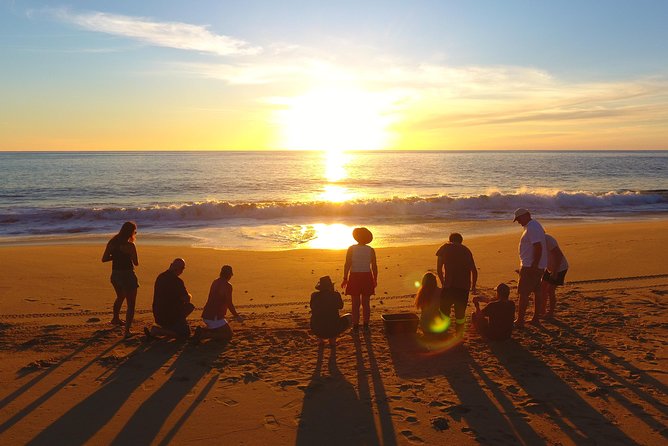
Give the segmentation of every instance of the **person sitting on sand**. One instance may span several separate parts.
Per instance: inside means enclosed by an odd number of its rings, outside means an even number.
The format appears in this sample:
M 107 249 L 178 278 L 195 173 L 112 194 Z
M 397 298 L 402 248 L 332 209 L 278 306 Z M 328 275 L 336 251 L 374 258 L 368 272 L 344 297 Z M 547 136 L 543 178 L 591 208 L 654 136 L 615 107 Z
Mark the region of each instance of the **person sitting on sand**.
M 155 321 L 158 326 L 154 325 L 151 329 L 143 328 L 148 340 L 152 337 L 188 338 L 190 334 L 187 317 L 194 309 L 194 305 L 190 302 L 192 297 L 188 292 L 183 281 L 180 277 L 186 267 L 184 259 L 176 258 L 171 264 L 169 269 L 158 275 L 154 287 L 154 295 L 152 307 Z
M 443 314 L 440 309 L 440 301 L 441 289 L 438 285 L 436 276 L 430 272 L 426 272 L 423 277 L 419 288 L 415 297 L 415 305 L 418 310 L 421 310 L 420 321 L 420 326 L 424 334 L 430 334 L 441 333 L 447 329 L 448 324 L 448 320 Z
M 474 296 L 473 300 L 476 310 L 472 315 L 472 322 L 477 331 L 484 337 L 490 340 L 502 340 L 510 338 L 514 326 L 513 322 L 515 315 L 515 303 L 509 300 L 510 289 L 505 283 L 501 283 L 496 288 L 496 299 L 490 302 L 484 309 L 480 309 L 479 302 L 488 302 L 487 298 L 483 296 Z
M 353 330 L 357 331 L 359 328 L 359 309 L 361 304 L 363 312 L 363 322 L 365 331 L 369 331 L 370 309 L 370 298 L 375 292 L 375 287 L 377 286 L 378 270 L 375 250 L 368 245 L 373 239 L 373 235 L 370 230 L 364 227 L 354 228 L 352 235 L 354 239 L 359 243 L 349 247 L 346 254 L 346 260 L 344 266 L 344 274 L 341 286 L 345 289 L 345 294 L 351 296 L 352 304 L 352 316 Z
M 310 301 L 311 314 L 310 325 L 313 332 L 319 339 L 320 344 L 324 343 L 324 339 L 328 339 L 331 347 L 334 348 L 336 344 L 336 337 L 342 333 L 351 326 L 352 315 L 348 313 L 339 317 L 339 309 L 343 309 L 343 301 L 340 294 L 334 290 L 334 286 L 329 276 L 323 276 L 319 280 L 315 287 L 317 291 L 312 293 Z
M 217 340 L 225 344 L 229 342 L 233 336 L 233 332 L 228 322 L 225 318 L 228 308 L 231 313 L 239 322 L 243 321 L 242 317 L 237 311 L 232 300 L 232 286 L 229 282 L 233 275 L 233 271 L 231 265 L 224 265 L 220 271 L 219 277 L 212 282 L 207 300 L 202 313 L 202 318 L 207 327 L 196 327 L 193 337 L 194 342 L 209 338 Z

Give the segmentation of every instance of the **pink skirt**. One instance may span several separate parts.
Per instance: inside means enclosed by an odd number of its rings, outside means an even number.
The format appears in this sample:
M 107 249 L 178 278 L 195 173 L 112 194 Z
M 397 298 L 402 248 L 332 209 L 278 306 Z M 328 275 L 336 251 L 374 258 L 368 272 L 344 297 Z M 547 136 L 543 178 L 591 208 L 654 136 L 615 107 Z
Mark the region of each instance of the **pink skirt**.
M 375 290 L 373 276 L 372 272 L 351 272 L 349 276 L 345 292 L 346 295 L 371 295 L 375 294 Z

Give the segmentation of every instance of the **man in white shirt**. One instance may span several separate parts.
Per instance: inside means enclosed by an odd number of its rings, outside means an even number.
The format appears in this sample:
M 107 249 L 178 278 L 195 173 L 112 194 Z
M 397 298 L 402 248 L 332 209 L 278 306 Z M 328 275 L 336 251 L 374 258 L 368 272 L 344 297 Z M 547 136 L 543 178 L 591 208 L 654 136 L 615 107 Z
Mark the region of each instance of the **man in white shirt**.
M 524 229 L 519 243 L 520 275 L 518 286 L 519 301 L 517 318 L 515 324 L 517 328 L 523 328 L 525 315 L 528 304 L 530 293 L 534 294 L 534 315 L 530 323 L 539 324 L 539 313 L 542 306 L 541 280 L 547 264 L 547 252 L 545 234 L 543 227 L 537 221 L 532 219 L 529 211 L 524 208 L 520 208 L 515 211 L 515 217 L 513 221 L 517 221 Z

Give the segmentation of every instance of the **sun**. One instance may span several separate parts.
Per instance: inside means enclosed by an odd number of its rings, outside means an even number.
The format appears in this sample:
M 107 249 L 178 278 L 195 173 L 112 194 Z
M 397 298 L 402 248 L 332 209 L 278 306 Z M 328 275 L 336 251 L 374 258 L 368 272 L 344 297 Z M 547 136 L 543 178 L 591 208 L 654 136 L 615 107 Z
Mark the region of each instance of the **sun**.
M 390 141 L 390 133 L 388 129 L 390 122 L 387 101 L 380 95 L 354 88 L 319 88 L 302 95 L 286 100 L 286 108 L 277 112 L 279 124 L 282 134 L 282 147 L 294 150 L 321 150 L 328 151 L 375 150 L 387 148 Z

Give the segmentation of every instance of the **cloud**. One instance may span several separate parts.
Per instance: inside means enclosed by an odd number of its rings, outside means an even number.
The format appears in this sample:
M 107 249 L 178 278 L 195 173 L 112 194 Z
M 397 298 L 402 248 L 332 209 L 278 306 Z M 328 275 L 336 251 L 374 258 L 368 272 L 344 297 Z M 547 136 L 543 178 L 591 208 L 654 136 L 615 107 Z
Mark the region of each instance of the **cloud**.
M 130 38 L 147 44 L 156 46 L 204 52 L 223 56 L 234 55 L 251 55 L 260 53 L 262 49 L 242 40 L 211 32 L 207 26 L 196 25 L 179 22 L 161 22 L 141 17 L 136 17 L 98 12 L 75 13 L 65 9 L 46 10 L 58 19 L 87 30 Z
M 473 101 L 475 105 L 471 106 L 472 97 L 450 97 L 451 103 L 443 107 L 433 104 L 430 112 L 413 121 L 410 127 L 416 130 L 434 130 L 459 127 L 474 126 L 526 124 L 556 125 L 580 122 L 592 123 L 596 122 L 617 125 L 632 123 L 652 124 L 664 121 L 668 116 L 668 80 L 652 79 L 640 79 L 623 82 L 568 84 L 554 81 L 539 88 L 535 85 L 525 91 L 513 91 L 506 85 L 496 86 L 507 95 L 511 95 L 513 99 L 491 96 L 486 96 L 484 100 Z
M 611 81 L 567 81 L 539 68 L 522 66 L 453 66 L 446 63 L 414 62 L 379 52 L 372 48 L 341 48 L 335 44 L 324 47 L 298 45 L 288 42 L 267 43 L 264 48 L 232 37 L 213 33 L 209 27 L 178 22 L 162 22 L 152 19 L 99 12 L 76 13 L 66 9 L 46 11 L 62 21 L 87 30 L 125 37 L 146 44 L 225 56 L 245 56 L 210 62 L 167 61 L 154 75 L 178 75 L 220 80 L 232 86 L 267 87 L 242 89 L 243 95 L 261 107 L 277 107 L 292 103 L 295 95 L 308 94 L 309 89 L 345 90 L 350 87 L 384 97 L 388 112 L 395 114 L 401 129 L 429 134 L 446 134 L 454 129 L 493 126 L 520 129 L 542 127 L 547 133 L 559 134 L 562 130 L 585 129 L 661 126 L 668 117 L 668 79 L 663 72 L 660 76 Z

